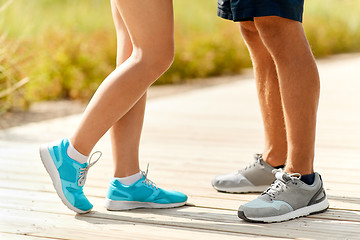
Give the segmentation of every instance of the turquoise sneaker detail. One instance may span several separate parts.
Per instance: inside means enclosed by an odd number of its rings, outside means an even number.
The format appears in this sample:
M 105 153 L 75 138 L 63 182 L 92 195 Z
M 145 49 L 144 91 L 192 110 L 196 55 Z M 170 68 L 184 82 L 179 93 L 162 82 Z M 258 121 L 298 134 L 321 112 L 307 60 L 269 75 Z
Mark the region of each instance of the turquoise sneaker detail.
M 105 203 L 105 207 L 109 210 L 126 210 L 138 208 L 170 208 L 177 207 L 185 205 L 187 200 L 187 196 L 181 192 L 164 190 L 156 186 L 154 183 L 147 179 L 147 174 L 143 173 L 143 177 L 131 185 L 124 185 L 117 180 L 113 178 L 110 183 L 110 185 Z
M 55 189 L 62 202 L 70 209 L 78 213 L 85 213 L 90 211 L 93 206 L 86 197 L 83 192 L 83 187 L 85 183 L 88 170 L 92 166 L 100 159 L 101 152 L 99 157 L 96 161 L 92 162 L 90 157 L 89 163 L 80 164 L 80 163 L 72 159 L 67 155 L 67 151 L 69 144 L 69 139 L 63 139 L 58 142 L 49 144 L 42 145 L 40 148 L 40 156 L 43 163 L 52 180 Z

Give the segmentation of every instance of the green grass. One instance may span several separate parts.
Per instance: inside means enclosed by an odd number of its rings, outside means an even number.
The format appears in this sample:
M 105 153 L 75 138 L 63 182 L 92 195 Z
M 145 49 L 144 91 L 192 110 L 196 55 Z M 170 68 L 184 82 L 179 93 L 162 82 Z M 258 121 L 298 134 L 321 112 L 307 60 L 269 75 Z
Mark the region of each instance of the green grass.
M 319 0 L 307 1 L 304 24 L 305 31 L 314 52 L 315 56 L 320 57 L 332 54 L 348 52 L 360 51 L 360 1 L 356 0 L 344 0 L 340 1 L 334 0 L 326 0 L 326 2 Z
M 17 42 L 9 43 L 5 41 L 5 35 L 0 35 L 0 114 L 10 109 L 14 106 L 18 106 L 22 108 L 27 107 L 26 101 L 24 101 L 22 96 L 23 92 L 23 88 L 20 92 L 18 91 L 11 90 L 16 84 L 24 78 L 24 73 L 20 67 L 18 67 L 20 58 L 14 58 L 14 56 L 18 50 L 19 46 Z
M 116 48 L 116 42 L 109 1 L 96 0 L 14 0 L 12 4 L 0 14 L 0 36 L 7 36 L 0 42 L 0 91 L 10 87 L 25 77 L 29 77 L 31 81 L 15 94 L 0 99 L 0 109 L 7 109 L 18 106 L 23 107 L 34 101 L 65 98 L 72 99 L 89 99 L 99 84 L 115 68 Z M 188 79 L 238 73 L 245 67 L 251 66 L 248 53 L 239 33 L 237 24 L 216 17 L 216 0 L 177 0 L 174 1 L 175 17 L 176 56 L 173 64 L 169 71 L 157 81 L 157 84 L 179 83 Z M 326 5 L 323 0 L 306 1 L 304 26 L 310 43 L 316 56 L 320 57 L 337 53 L 360 51 L 360 2 L 356 0 L 326 0 Z M 0 6 L 8 1 L 0 0 Z

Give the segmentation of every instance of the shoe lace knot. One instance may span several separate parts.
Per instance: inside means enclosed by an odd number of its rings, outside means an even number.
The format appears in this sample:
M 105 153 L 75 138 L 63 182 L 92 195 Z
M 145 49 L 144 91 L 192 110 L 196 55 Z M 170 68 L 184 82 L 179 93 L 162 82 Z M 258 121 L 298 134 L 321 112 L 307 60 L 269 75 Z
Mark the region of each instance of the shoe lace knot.
M 254 158 L 255 158 L 254 162 L 253 162 L 244 168 L 243 171 L 244 171 L 253 167 L 254 167 L 259 164 L 262 165 L 263 165 L 262 162 L 263 161 L 262 154 L 255 154 Z M 241 171 L 243 170 L 238 170 Z
M 79 174 L 78 185 L 83 187 L 86 181 L 88 170 L 101 158 L 102 154 L 100 151 L 97 151 L 93 153 L 92 154 L 89 159 L 89 162 L 87 166 L 83 168 L 81 166 L 79 169 Z M 95 154 L 99 155 L 98 156 L 94 162 L 92 159 Z
M 152 181 L 147 178 L 149 166 L 149 164 L 147 164 L 147 167 L 146 172 L 142 171 L 141 171 L 143 176 L 146 178 L 143 180 L 143 184 L 144 182 L 146 186 L 147 185 L 153 188 L 154 188 L 158 189 L 157 185 Z
M 281 169 L 275 169 L 272 171 L 275 175 L 276 179 L 274 182 L 263 194 L 265 194 L 269 195 L 271 199 L 275 198 L 276 195 L 280 194 L 280 192 L 284 192 L 288 187 L 288 183 L 298 184 L 295 181 L 301 178 L 301 174 L 297 173 L 289 174 L 285 172 Z

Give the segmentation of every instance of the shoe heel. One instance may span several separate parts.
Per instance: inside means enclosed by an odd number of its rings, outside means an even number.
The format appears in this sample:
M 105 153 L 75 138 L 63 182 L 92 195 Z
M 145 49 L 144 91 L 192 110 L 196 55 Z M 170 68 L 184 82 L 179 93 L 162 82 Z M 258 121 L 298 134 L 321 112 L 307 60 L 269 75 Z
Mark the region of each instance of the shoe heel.
M 60 177 L 52 158 L 51 157 L 48 147 L 48 145 L 44 144 L 42 145 L 41 145 L 39 149 L 40 157 L 44 166 L 50 177 L 56 190 L 60 189 L 61 188 Z
M 61 200 L 69 209 L 78 213 L 86 213 L 90 211 L 91 209 L 87 211 L 84 211 L 77 208 L 71 205 L 71 204 L 66 198 L 62 190 L 62 187 L 59 173 L 57 169 L 49 151 L 49 146 L 46 144 L 42 144 L 39 149 L 40 157 L 44 166 L 50 177 L 53 185 L 57 194 Z

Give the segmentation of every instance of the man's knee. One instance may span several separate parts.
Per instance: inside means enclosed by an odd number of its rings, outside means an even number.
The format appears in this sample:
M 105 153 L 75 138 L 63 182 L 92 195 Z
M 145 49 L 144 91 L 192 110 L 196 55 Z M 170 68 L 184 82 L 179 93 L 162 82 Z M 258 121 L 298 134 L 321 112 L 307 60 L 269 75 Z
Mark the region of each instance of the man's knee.
M 282 21 L 283 20 L 278 17 L 258 17 L 260 18 L 255 18 L 254 22 L 257 29 L 258 30 L 262 40 L 266 43 L 270 43 L 278 41 L 280 39 L 284 29 L 283 30 L 284 25 Z
M 258 17 L 254 20 L 256 28 L 258 31 L 262 41 L 263 41 L 269 50 L 273 54 L 281 53 L 285 46 L 294 41 L 297 41 L 302 33 L 301 32 L 302 27 L 300 22 L 295 21 L 279 17 L 271 16 L 267 17 Z
M 249 21 L 245 21 L 240 23 L 240 31 L 244 39 L 247 43 L 248 44 L 256 43 L 261 40 L 260 39 L 259 34 L 255 26 L 254 22 Z

